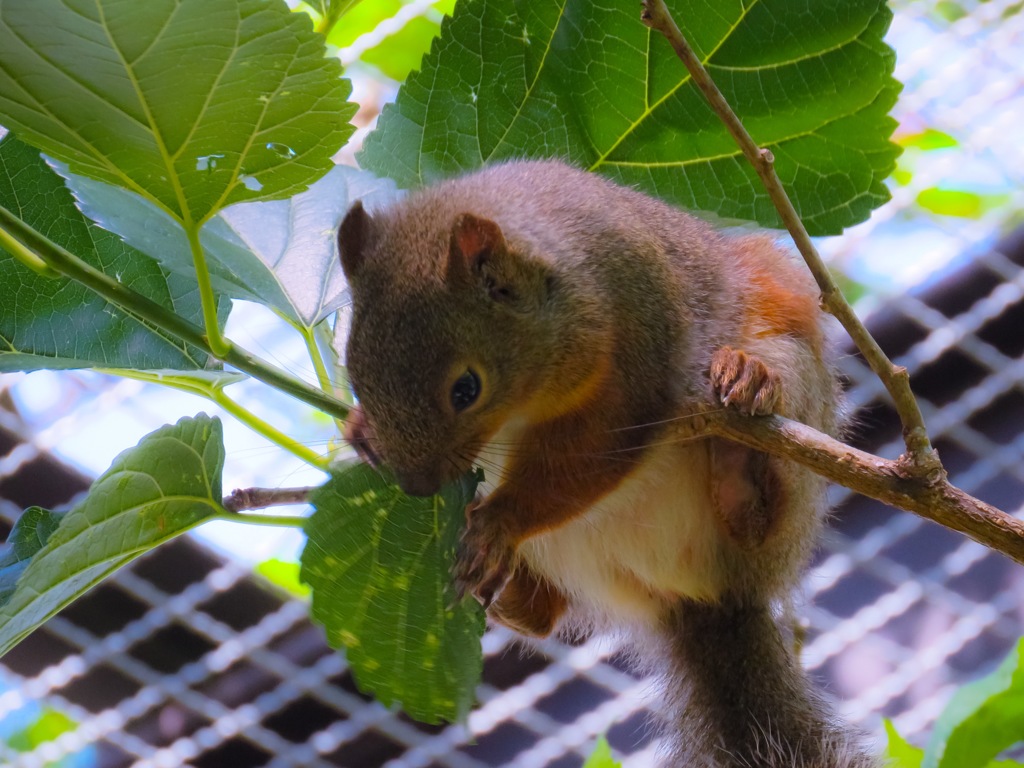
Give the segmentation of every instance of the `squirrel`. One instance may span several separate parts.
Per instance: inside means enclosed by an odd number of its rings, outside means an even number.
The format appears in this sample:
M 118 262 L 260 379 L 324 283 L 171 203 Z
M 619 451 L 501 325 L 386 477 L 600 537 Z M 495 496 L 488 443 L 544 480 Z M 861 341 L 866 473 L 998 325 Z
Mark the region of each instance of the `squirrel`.
M 665 684 L 667 765 L 696 768 L 875 768 L 878 764 L 830 711 L 799 665 L 780 614 L 816 541 L 827 507 L 824 481 L 807 469 L 720 438 L 685 440 L 673 436 L 673 424 L 716 407 L 787 416 L 834 435 L 841 404 L 814 282 L 766 235 L 725 235 L 688 212 L 559 161 L 512 161 L 424 188 L 372 216 L 356 201 L 338 229 L 339 253 L 353 300 L 346 359 L 350 381 L 359 402 L 346 422 L 346 438 L 367 462 L 386 465 L 406 493 L 429 496 L 476 464 L 485 470 L 484 491 L 471 506 L 452 573 L 458 590 L 478 597 L 492 619 L 527 636 L 586 631 L 625 631 L 642 659 L 652 659 Z

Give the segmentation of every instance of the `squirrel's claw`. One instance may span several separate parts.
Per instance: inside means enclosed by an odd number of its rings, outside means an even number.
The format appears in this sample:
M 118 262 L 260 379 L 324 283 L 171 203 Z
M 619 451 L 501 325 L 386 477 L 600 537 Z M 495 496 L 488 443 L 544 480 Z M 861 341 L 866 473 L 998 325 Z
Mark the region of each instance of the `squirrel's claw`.
M 751 415 L 768 415 L 776 412 L 782 400 L 782 395 L 779 376 L 757 357 L 740 350 L 724 347 L 715 352 L 712 357 L 710 375 L 713 392 L 723 404 Z
M 511 576 L 514 557 L 513 548 L 507 544 L 503 530 L 495 521 L 495 516 L 474 510 L 468 516 L 469 522 L 460 542 L 452 570 L 456 591 L 460 600 L 467 594 L 472 594 L 486 609 L 491 605 Z

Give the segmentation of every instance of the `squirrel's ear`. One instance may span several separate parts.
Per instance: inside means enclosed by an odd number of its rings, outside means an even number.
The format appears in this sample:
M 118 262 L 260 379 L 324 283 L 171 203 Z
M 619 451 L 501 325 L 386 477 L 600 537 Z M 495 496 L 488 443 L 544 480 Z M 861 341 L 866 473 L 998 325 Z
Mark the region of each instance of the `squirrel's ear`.
M 540 264 L 510 249 L 499 225 L 493 221 L 467 213 L 457 216 L 452 229 L 448 271 L 449 282 L 465 284 L 470 283 L 482 286 L 493 300 L 520 311 L 527 311 L 543 302 L 546 291 L 546 281 Z
M 497 252 L 505 250 L 505 239 L 500 227 L 494 221 L 467 213 L 462 213 L 456 219 L 452 228 L 448 270 L 448 277 L 452 279 L 465 281 L 478 272 L 485 261 Z
M 363 207 L 361 200 L 357 200 L 350 208 L 342 222 L 338 234 L 338 242 L 341 264 L 346 277 L 350 280 L 359 269 L 362 263 L 365 250 L 370 241 L 372 225 L 372 220 Z

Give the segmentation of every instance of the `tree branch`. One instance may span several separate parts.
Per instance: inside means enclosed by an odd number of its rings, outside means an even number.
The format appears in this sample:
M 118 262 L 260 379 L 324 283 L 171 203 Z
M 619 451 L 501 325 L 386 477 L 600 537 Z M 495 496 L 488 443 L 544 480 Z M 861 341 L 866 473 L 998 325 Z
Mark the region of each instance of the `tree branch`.
M 642 0 L 642 20 L 649 28 L 663 34 L 762 181 L 781 218 L 820 287 L 822 306 L 839 320 L 892 397 L 902 424 L 906 453 L 894 462 L 860 451 L 807 426 L 779 417 L 748 417 L 727 408 L 681 421 L 676 428 L 682 438 L 716 435 L 790 459 L 847 488 L 956 530 L 1024 565 L 1024 522 L 975 498 L 950 484 L 937 453 L 932 448 L 916 398 L 911 391 L 906 369 L 891 362 L 850 307 L 820 257 L 774 169 L 772 152 L 757 146 L 727 102 L 673 20 L 663 0 Z
M 310 493 L 316 489 L 311 487 L 270 488 L 253 488 L 237 489 L 223 499 L 222 506 L 230 512 L 239 512 L 244 510 L 266 508 L 266 507 L 304 503 L 308 502 Z
M 690 46 L 667 9 L 663 0 L 643 0 L 642 21 L 650 28 L 665 36 L 687 69 L 695 84 L 702 92 L 762 181 L 782 220 L 818 284 L 823 307 L 841 323 L 891 396 L 902 424 L 904 440 L 910 461 L 908 472 L 925 477 L 944 475 L 945 471 L 931 445 L 918 404 L 910 388 L 906 369 L 891 362 L 848 304 L 816 250 L 807 231 L 774 170 L 774 157 L 769 150 L 758 147 L 726 100 Z

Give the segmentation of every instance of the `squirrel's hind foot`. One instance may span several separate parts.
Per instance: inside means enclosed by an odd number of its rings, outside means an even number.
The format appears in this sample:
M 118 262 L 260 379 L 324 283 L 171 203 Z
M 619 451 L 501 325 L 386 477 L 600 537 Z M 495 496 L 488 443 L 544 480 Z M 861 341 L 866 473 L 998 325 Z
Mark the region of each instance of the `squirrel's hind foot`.
M 710 377 L 714 395 L 725 405 L 752 415 L 767 415 L 776 412 L 782 398 L 780 377 L 756 356 L 728 347 L 723 347 L 714 353 L 711 360 Z

